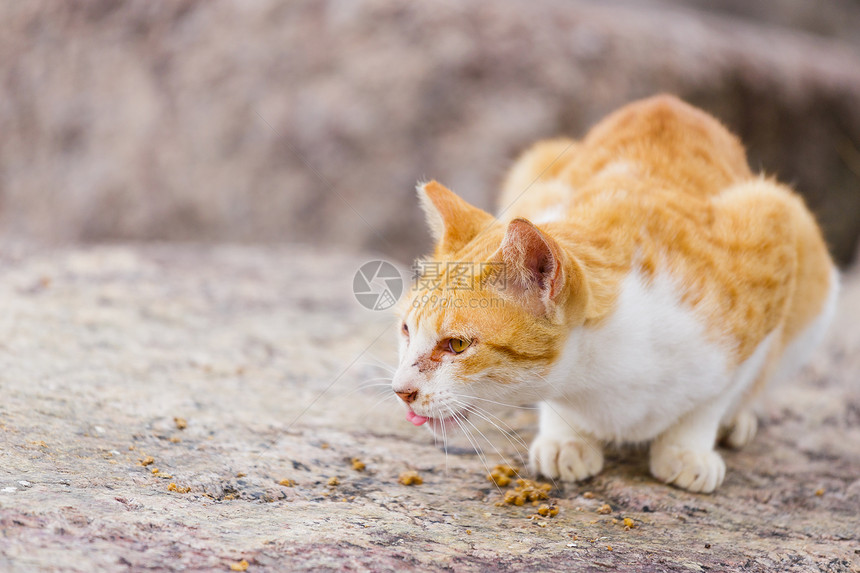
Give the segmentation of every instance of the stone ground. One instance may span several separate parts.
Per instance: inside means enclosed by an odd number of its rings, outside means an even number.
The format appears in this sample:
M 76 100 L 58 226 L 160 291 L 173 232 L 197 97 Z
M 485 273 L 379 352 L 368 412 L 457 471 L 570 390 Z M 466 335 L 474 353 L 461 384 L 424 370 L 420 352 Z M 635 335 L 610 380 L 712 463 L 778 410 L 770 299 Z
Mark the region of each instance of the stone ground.
M 485 462 L 459 437 L 445 453 L 424 430 L 411 427 L 384 387 L 385 365 L 395 362 L 392 316 L 363 310 L 351 296 L 352 275 L 365 258 L 293 248 L 158 246 L 42 250 L 10 244 L 0 248 L 0 422 L 3 439 L 0 466 L 0 568 L 7 570 L 227 570 L 245 560 L 249 571 L 302 570 L 394 571 L 420 569 L 480 570 L 767 571 L 860 571 L 860 274 L 846 277 L 838 320 L 828 344 L 798 380 L 775 391 L 770 412 L 756 441 L 743 452 L 724 452 L 729 472 L 724 486 L 714 495 L 689 494 L 650 479 L 642 451 L 614 452 L 603 474 L 587 483 L 553 490 L 552 500 L 561 510 L 556 518 L 529 519 L 535 507 L 496 506 L 501 494 L 486 478 Z M 491 427 L 480 426 L 486 464 L 516 460 L 524 451 L 516 440 Z M 527 443 L 535 430 L 532 410 L 493 411 Z M 401 486 L 398 475 L 411 469 L 423 476 L 423 485 Z M 354 456 L 367 464 L 363 472 L 351 468 Z M 620 521 L 627 516 L 636 524 L 628 531 Z M 613 509 L 608 515 L 596 512 L 605 503 Z

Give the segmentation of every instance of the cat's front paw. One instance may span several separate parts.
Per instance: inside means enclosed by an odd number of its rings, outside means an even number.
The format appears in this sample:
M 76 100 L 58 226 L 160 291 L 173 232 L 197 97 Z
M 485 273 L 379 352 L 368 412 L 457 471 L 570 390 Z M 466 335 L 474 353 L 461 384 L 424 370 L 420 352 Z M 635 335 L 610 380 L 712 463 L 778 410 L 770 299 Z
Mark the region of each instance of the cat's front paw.
M 657 478 L 663 481 L 692 492 L 709 493 L 713 491 L 722 484 L 725 476 L 725 463 L 719 454 L 712 450 L 699 451 L 675 446 L 666 446 L 651 450 L 650 465 L 651 473 Z
M 539 435 L 531 445 L 529 457 L 531 471 L 536 475 L 540 475 L 552 479 L 561 478 L 561 480 L 571 482 L 580 481 L 595 475 L 602 470 L 604 457 L 600 445 L 576 438 L 557 439 Z

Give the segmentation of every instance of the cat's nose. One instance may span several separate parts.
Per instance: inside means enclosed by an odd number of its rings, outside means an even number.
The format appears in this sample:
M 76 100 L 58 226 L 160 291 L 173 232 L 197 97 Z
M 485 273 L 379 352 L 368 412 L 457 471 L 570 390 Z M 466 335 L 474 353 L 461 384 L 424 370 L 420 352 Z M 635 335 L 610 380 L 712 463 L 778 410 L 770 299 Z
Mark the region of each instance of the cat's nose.
M 418 396 L 418 390 L 408 389 L 401 391 L 394 391 L 405 403 L 410 404 L 416 400 Z

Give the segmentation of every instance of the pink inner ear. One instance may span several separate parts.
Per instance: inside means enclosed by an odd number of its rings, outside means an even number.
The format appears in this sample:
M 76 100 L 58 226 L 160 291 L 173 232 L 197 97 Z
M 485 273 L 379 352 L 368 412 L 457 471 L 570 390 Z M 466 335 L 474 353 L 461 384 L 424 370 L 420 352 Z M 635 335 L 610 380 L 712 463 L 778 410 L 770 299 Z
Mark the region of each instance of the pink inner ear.
M 533 278 L 534 282 L 538 283 L 542 290 L 552 285 L 552 279 L 554 279 L 556 274 L 555 261 L 553 256 L 546 246 L 541 240 L 541 247 L 536 245 L 527 249 L 524 255 L 525 256 L 524 265 Z
M 503 243 L 506 262 L 522 273 L 519 279 L 522 287 L 529 291 L 530 285 L 537 285 L 541 291 L 547 291 L 551 299 L 557 294 L 560 287 L 559 274 L 561 269 L 553 240 L 544 236 L 538 229 L 525 219 L 515 219 L 510 224 Z

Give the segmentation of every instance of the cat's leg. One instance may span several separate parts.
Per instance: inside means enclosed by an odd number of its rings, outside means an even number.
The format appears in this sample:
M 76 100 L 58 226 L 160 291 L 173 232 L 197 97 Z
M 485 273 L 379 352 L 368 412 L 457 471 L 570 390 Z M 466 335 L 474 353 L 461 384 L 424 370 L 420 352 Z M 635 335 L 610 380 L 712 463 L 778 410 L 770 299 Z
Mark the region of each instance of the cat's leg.
M 719 440 L 722 444 L 734 449 L 742 448 L 751 442 L 757 433 L 758 425 L 758 419 L 757 406 L 773 375 L 780 358 L 781 347 L 777 343 L 783 331 L 779 329 L 767 338 L 774 339 L 764 343 L 767 350 L 767 357 L 754 381 L 725 413 L 720 426 Z
M 690 491 L 708 493 L 714 491 L 722 482 L 725 476 L 725 464 L 721 457 L 714 449 L 716 439 L 721 420 L 730 404 L 724 397 L 696 407 L 653 441 L 650 450 L 650 465 L 651 473 L 660 480 Z
M 761 394 L 767 383 L 771 373 L 774 360 L 775 352 L 772 348 L 770 357 L 764 369 L 750 388 L 744 392 L 739 401 L 724 413 L 719 430 L 718 439 L 721 444 L 734 449 L 741 449 L 750 443 L 756 435 L 758 427 L 758 416 L 756 406 Z
M 750 443 L 756 435 L 758 427 L 758 417 L 753 407 L 745 405 L 737 410 L 731 418 L 723 427 L 721 431 L 721 442 L 734 449 L 741 449 Z
M 577 423 L 575 414 L 568 409 L 555 403 L 544 402 L 540 404 L 540 420 L 539 433 L 530 448 L 529 456 L 531 472 L 553 479 L 559 478 L 570 482 L 582 480 L 599 473 L 603 466 L 603 446 L 601 442 L 580 429 Z

